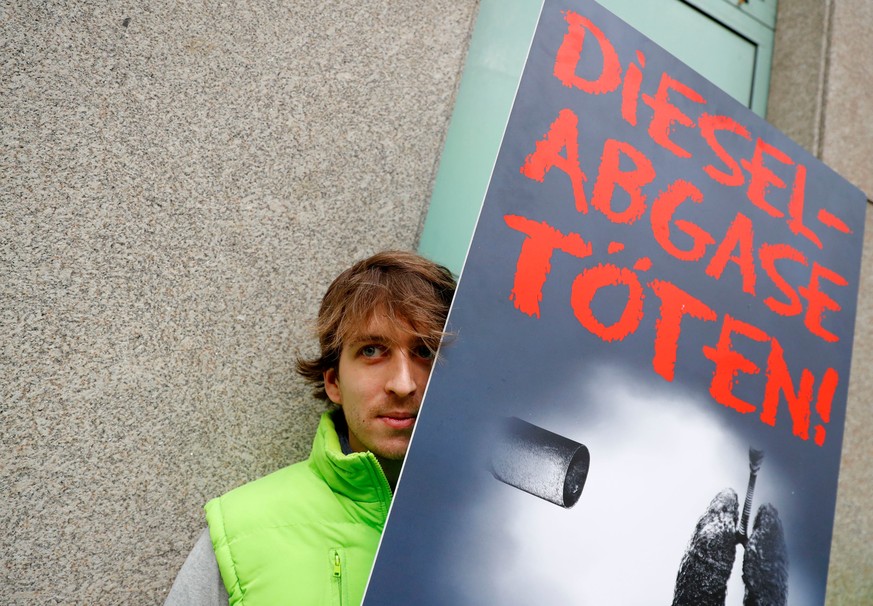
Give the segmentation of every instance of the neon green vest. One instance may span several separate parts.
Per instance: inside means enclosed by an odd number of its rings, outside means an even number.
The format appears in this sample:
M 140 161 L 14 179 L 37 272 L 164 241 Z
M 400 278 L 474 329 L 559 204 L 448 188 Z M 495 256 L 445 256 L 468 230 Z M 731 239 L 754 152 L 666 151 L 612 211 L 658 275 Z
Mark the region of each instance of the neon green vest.
M 361 601 L 391 501 L 391 490 L 378 462 L 372 453 L 343 454 L 333 421 L 328 412 L 321 418 L 309 460 L 282 469 L 210 501 L 205 507 L 211 537 L 222 578 L 232 606 L 284 605 L 307 606 L 329 605 L 358 606 Z

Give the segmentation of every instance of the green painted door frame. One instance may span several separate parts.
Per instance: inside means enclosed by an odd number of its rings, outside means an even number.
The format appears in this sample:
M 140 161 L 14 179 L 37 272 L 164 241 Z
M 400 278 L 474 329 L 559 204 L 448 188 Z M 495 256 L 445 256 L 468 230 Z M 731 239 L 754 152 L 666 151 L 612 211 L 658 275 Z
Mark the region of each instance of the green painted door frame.
M 481 0 L 479 12 L 419 246 L 420 253 L 460 273 L 488 183 L 542 5 L 539 0 Z M 763 117 L 766 107 L 776 14 L 776 0 L 752 0 L 738 4 L 733 0 L 600 0 L 601 4 Z

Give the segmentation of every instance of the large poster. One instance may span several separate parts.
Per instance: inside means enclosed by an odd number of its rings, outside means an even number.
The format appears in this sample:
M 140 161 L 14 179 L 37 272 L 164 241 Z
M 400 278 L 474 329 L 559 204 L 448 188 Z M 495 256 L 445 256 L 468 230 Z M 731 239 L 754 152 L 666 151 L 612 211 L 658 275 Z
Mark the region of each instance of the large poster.
M 449 318 L 446 340 L 432 376 L 365 598 L 367 605 L 694 604 L 823 604 L 844 422 L 865 207 L 865 196 L 790 140 L 593 1 L 546 0 Z

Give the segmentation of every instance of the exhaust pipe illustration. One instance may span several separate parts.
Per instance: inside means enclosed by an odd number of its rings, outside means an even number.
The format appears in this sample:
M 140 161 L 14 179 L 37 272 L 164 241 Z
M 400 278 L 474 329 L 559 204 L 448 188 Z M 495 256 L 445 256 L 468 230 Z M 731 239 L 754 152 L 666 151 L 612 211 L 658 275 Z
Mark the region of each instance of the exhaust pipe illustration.
M 503 419 L 491 455 L 491 473 L 497 480 L 562 507 L 569 508 L 576 504 L 582 492 L 588 474 L 590 459 L 588 448 L 580 443 L 514 417 Z

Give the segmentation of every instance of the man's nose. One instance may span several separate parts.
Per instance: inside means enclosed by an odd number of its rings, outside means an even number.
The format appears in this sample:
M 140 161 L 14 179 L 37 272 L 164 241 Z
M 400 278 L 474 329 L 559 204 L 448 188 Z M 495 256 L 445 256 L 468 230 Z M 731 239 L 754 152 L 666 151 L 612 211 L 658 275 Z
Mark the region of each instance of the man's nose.
M 386 383 L 386 391 L 393 393 L 400 397 L 405 397 L 414 393 L 418 387 L 418 382 L 415 373 L 414 363 L 408 354 L 403 353 L 394 356 L 390 375 Z

